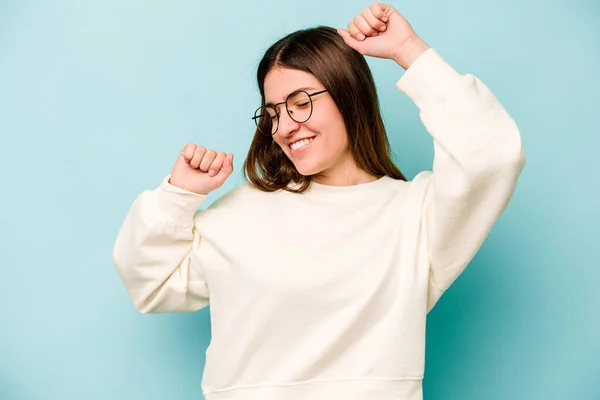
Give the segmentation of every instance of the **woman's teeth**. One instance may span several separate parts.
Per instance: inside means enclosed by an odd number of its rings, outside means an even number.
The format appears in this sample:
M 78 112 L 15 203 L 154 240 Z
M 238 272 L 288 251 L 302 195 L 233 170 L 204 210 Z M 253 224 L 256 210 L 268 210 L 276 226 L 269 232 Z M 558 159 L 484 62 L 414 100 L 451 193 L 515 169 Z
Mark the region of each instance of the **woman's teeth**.
M 304 139 L 296 142 L 290 145 L 290 148 L 293 150 L 297 150 L 307 145 L 315 139 L 313 138 L 309 138 L 311 139 Z

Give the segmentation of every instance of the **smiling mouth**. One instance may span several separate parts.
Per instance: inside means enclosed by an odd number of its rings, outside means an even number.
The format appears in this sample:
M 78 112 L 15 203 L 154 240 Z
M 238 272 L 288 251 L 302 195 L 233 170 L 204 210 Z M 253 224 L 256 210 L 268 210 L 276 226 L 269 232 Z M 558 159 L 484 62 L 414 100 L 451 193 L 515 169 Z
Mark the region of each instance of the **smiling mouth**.
M 306 139 L 305 139 L 292 143 L 289 147 L 294 151 L 300 150 L 301 149 L 305 147 L 313 141 L 315 137 L 310 138 Z

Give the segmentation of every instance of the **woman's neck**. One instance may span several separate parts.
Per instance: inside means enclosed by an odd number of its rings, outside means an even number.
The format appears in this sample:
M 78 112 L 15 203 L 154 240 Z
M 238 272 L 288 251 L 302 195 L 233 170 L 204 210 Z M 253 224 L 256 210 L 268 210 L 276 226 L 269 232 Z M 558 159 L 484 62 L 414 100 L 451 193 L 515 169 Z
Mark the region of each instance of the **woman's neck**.
M 372 175 L 365 171 L 355 166 L 352 168 L 347 168 L 341 171 L 323 171 L 320 173 L 312 176 L 312 181 L 323 185 L 334 186 L 350 186 L 372 182 L 378 179 L 378 177 Z

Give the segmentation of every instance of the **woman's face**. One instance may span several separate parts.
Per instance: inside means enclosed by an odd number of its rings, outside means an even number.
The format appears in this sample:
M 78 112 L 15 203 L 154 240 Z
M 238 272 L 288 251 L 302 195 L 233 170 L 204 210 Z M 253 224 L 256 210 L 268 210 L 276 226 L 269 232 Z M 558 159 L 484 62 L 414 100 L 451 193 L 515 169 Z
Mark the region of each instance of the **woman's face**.
M 300 174 L 307 176 L 311 175 L 328 177 L 342 173 L 344 169 L 351 168 L 354 164 L 348 145 L 348 139 L 342 115 L 328 92 L 312 96 L 312 114 L 306 122 L 299 123 L 290 118 L 286 110 L 285 104 L 278 105 L 277 110 L 279 114 L 279 126 L 273 138 L 292 162 Z M 311 74 L 297 70 L 277 67 L 269 71 L 264 80 L 264 87 L 266 103 L 272 105 L 286 101 L 288 95 L 302 89 L 310 94 L 324 90 L 324 86 Z M 311 141 L 301 141 L 307 138 Z

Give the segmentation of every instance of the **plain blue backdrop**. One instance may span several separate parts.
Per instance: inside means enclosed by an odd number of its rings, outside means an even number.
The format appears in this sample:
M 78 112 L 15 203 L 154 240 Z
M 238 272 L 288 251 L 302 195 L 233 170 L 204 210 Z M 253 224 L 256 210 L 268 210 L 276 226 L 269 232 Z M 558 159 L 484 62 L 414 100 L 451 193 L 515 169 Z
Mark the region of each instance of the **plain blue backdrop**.
M 240 169 L 254 130 L 250 117 L 260 101 L 254 76 L 260 56 L 272 42 L 292 30 L 322 24 L 341 28 L 370 3 L 356 0 L 252 1 L 83 1 L 77 0 L 31 1 L 1 0 L 0 5 L 0 161 L 2 180 L 0 203 L 0 400 L 106 400 L 202 399 L 200 381 L 210 335 L 209 308 L 193 314 L 138 315 L 112 264 L 112 248 L 118 229 L 134 197 L 142 190 L 154 188 L 169 171 L 181 147 L 189 141 L 235 154 L 237 172 L 202 208 L 241 181 Z M 425 399 L 500 400 L 510 399 L 600 400 L 600 265 L 597 254 L 600 243 L 600 179 L 597 175 L 599 136 L 600 4 L 593 0 L 453 0 L 412 1 L 391 3 L 411 21 L 415 30 L 460 72 L 476 74 L 491 88 L 520 126 L 528 160 L 513 200 L 468 268 L 428 316 Z M 397 163 L 410 179 L 420 170 L 432 168 L 432 141 L 421 124 L 416 107 L 393 86 L 403 71 L 389 60 L 370 59 Z

